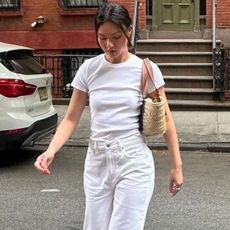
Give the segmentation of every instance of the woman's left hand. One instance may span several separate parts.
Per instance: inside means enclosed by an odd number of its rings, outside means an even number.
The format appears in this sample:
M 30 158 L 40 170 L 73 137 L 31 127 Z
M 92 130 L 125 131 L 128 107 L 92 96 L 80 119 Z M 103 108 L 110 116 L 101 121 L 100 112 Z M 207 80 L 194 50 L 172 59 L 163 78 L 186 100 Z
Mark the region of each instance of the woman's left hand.
M 183 178 L 182 167 L 178 168 L 176 168 L 171 170 L 169 178 L 169 188 L 170 194 L 171 192 L 174 197 L 179 191 L 180 191 L 183 183 Z

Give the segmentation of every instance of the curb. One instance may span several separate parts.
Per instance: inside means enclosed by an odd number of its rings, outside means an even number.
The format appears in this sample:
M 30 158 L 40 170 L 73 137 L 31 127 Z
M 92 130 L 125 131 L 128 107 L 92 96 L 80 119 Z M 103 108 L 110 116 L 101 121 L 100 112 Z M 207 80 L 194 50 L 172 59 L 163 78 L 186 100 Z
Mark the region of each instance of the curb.
M 199 151 L 216 152 L 223 152 L 230 153 L 230 144 L 229 142 L 223 143 L 213 143 L 207 142 L 205 143 L 181 143 L 180 146 L 180 150 L 183 151 Z M 165 150 L 167 149 L 167 145 L 164 143 L 155 143 L 153 144 L 149 144 L 150 149 Z
M 201 143 L 180 143 L 180 150 L 183 151 L 198 151 L 217 152 L 221 152 L 230 153 L 230 142 L 203 142 Z M 88 142 L 85 142 L 69 141 L 65 143 L 63 147 L 88 147 Z M 167 150 L 167 145 L 164 143 L 158 142 L 160 143 L 149 143 L 148 145 L 150 149 L 155 150 Z M 45 142 L 40 142 L 42 141 L 35 143 L 35 146 L 48 146 L 49 144 L 49 142 L 43 141 Z

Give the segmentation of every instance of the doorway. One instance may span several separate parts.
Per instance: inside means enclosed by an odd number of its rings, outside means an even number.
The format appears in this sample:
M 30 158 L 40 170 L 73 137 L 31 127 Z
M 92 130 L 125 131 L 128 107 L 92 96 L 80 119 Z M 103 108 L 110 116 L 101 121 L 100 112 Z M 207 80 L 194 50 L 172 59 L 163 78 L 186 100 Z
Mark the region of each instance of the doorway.
M 200 28 L 200 0 L 153 0 L 152 3 L 153 6 L 152 9 L 153 14 L 152 19 L 152 28 L 153 30 L 176 31 L 198 31 Z

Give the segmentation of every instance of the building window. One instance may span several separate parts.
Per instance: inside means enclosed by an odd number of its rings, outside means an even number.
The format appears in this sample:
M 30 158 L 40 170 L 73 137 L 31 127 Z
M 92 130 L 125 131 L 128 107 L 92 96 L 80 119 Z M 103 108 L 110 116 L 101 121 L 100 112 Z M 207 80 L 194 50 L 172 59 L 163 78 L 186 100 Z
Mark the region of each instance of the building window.
M 204 15 L 202 16 L 206 15 L 206 1 L 200 1 L 200 15 Z
M 63 7 L 62 8 L 68 9 L 81 8 L 94 8 L 100 6 L 105 2 L 107 1 L 104 0 L 59 0 L 59 4 Z
M 152 0 L 147 0 L 146 3 L 146 15 L 148 16 L 152 16 Z
M 0 10 L 3 9 L 19 9 L 20 7 L 20 1 L 18 0 L 0 0 Z

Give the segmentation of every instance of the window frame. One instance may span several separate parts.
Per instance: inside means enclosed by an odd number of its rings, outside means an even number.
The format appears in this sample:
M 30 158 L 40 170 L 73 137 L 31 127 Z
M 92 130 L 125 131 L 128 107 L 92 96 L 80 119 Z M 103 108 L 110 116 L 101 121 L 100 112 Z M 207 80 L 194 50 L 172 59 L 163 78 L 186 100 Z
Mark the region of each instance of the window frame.
M 108 1 L 104 0 L 58 0 L 59 4 L 61 7 L 62 8 L 66 10 L 85 9 L 88 8 L 97 8 L 103 4 L 103 3 Z M 96 2 L 98 3 L 94 4 L 92 3 L 96 1 Z M 92 4 L 89 3 L 91 2 Z
M 20 0 L 0 0 L 0 11 L 7 10 L 19 10 L 20 8 Z

